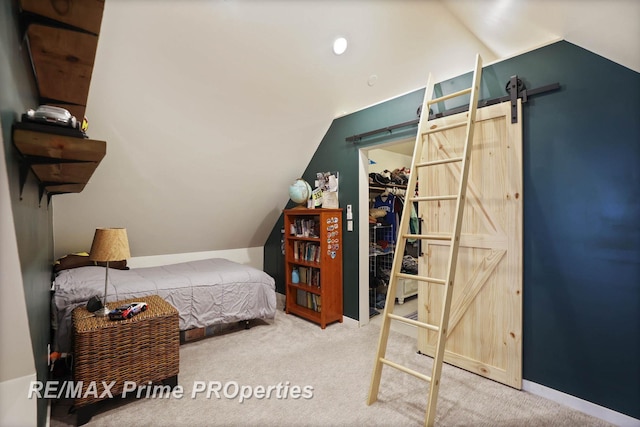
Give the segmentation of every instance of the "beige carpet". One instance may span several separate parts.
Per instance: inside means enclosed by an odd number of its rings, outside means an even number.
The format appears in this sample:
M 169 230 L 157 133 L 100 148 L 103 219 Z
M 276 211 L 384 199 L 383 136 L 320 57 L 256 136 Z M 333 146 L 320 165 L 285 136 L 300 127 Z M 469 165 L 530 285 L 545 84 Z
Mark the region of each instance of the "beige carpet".
M 384 366 L 378 402 L 368 407 L 366 401 L 379 331 L 376 325 L 357 328 L 343 324 L 333 324 L 322 330 L 316 325 L 279 310 L 272 324 L 260 323 L 248 330 L 239 330 L 181 346 L 179 384 L 184 387 L 185 396 L 180 399 L 117 399 L 102 406 L 87 425 L 176 426 L 418 426 L 423 424 L 428 383 Z M 445 364 L 435 425 L 449 426 L 608 426 L 605 422 L 531 394 L 513 389 Z M 429 374 L 432 359 L 416 353 L 415 339 L 392 332 L 387 358 Z M 236 385 L 257 391 L 259 386 L 274 389 L 271 398 L 249 398 L 241 403 L 239 397 L 224 397 L 224 388 L 217 399 L 214 394 L 209 398 L 203 393 L 192 399 L 191 393 L 197 381 L 217 382 L 226 387 L 229 396 L 234 394 Z M 68 407 L 64 402 L 53 407 L 51 426 L 73 425 L 76 417 L 67 413 Z M 294 387 L 313 387 L 312 398 L 292 398 L 290 394 Z M 289 394 L 285 399 L 282 394 L 285 385 Z M 279 383 L 282 387 L 280 398 L 276 394 Z

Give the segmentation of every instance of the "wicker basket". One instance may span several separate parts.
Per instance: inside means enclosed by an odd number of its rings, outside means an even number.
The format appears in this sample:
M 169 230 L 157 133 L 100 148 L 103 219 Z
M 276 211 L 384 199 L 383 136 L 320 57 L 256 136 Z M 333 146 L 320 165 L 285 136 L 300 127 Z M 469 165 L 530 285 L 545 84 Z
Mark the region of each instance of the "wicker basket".
M 98 401 L 104 389 L 102 382 L 109 383 L 116 382 L 110 391 L 113 396 L 121 394 L 125 381 L 145 385 L 162 381 L 178 375 L 179 369 L 179 324 L 178 311 L 157 295 L 144 297 L 109 303 L 110 308 L 136 301 L 145 301 L 148 305 L 147 310 L 127 320 L 112 321 L 105 317 L 94 317 L 83 307 L 76 308 L 73 312 L 74 344 L 74 382 L 82 381 L 82 397 L 75 399 L 75 407 L 84 406 Z M 85 393 L 89 384 L 94 381 L 97 386 L 97 393 Z

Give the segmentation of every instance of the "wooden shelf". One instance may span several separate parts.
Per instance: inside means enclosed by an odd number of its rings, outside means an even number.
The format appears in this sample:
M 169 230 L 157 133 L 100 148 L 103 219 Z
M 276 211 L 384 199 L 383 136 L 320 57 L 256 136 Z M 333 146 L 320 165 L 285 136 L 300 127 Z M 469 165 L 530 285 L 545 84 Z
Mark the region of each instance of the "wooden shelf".
M 295 314 L 306 319 L 322 325 L 322 317 L 321 313 L 305 307 L 300 305 L 295 304 L 288 307 L 287 309 L 287 313 Z M 324 327 L 321 328 L 324 329 Z
M 62 24 L 97 35 L 99 35 L 104 7 L 104 0 L 85 0 L 73 2 L 68 0 L 63 2 L 57 1 L 27 0 L 20 0 L 20 6 L 23 13 L 26 13 Z
M 301 260 L 290 258 L 292 259 L 287 259 L 287 262 L 293 263 L 299 265 L 308 267 L 312 267 L 316 268 L 320 267 L 320 263 L 312 261 Z
M 67 109 L 81 122 L 84 117 L 95 59 L 105 0 L 61 1 L 20 0 L 21 22 L 22 30 L 29 53 L 39 97 L 39 103 L 58 106 Z
M 372 191 L 384 191 L 391 188 L 402 189 L 406 190 L 407 189 L 407 185 L 395 184 L 376 184 L 378 183 L 372 184 L 370 182 L 369 186 L 369 190 Z
M 36 24 L 31 24 L 27 30 L 27 37 L 40 97 L 44 99 L 79 105 L 86 105 L 98 41 L 98 37 L 94 35 Z
M 97 140 L 73 137 L 63 134 L 57 134 L 55 126 L 49 126 L 52 132 L 33 131 L 29 123 L 15 123 L 13 127 L 13 144 L 21 156 L 20 179 L 20 198 L 30 169 L 39 181 L 40 193 L 40 200 L 46 192 L 49 204 L 51 196 L 56 194 L 75 193 L 82 191 L 100 162 L 106 154 L 106 142 Z
M 319 287 L 314 286 L 301 283 L 294 284 L 289 282 L 288 286 L 308 292 L 313 293 L 321 296 L 321 292 Z
M 292 235 L 287 237 L 292 240 L 308 241 L 311 242 L 319 242 L 321 238 L 317 237 L 310 237 L 312 236 L 307 237 L 303 236 L 298 236 Z

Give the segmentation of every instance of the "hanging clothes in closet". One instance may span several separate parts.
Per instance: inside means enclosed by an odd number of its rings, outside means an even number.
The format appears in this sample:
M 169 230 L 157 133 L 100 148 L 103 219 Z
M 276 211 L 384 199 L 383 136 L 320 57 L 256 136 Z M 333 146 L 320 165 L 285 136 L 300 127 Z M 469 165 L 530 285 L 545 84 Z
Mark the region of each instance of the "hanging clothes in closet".
M 404 190 L 400 189 L 395 195 L 394 202 L 394 210 L 396 217 L 396 222 L 398 225 L 400 221 L 400 217 L 405 206 Z M 409 232 L 412 234 L 418 234 L 418 221 L 417 212 L 415 207 L 415 203 L 408 204 L 411 208 L 411 217 L 409 225 Z M 408 239 L 408 242 L 412 243 L 416 241 L 416 239 Z
M 420 222 L 417 214 L 418 206 L 418 202 L 414 202 L 407 205 L 411 207 L 411 212 L 409 226 L 409 234 L 420 234 Z M 405 194 L 409 194 L 408 191 L 402 190 L 402 194 L 399 198 L 402 204 L 401 208 L 396 210 L 399 216 L 406 203 L 404 198 Z M 407 239 L 407 242 L 412 244 L 417 243 L 419 246 L 420 241 L 417 239 Z M 417 185 L 416 183 L 416 188 L 413 192 L 413 196 L 416 197 L 418 196 Z
M 396 197 L 392 194 L 385 192 L 377 196 L 374 200 L 373 208 L 377 208 L 386 211 L 387 213 L 384 218 L 384 222 L 392 226 L 392 234 L 395 238 L 397 235 L 397 217 L 395 209 L 395 201 Z M 395 240 L 393 243 L 395 244 Z
M 404 198 L 404 194 L 395 195 L 394 209 L 399 225 L 399 219 L 403 209 L 407 208 L 411 209 L 410 221 L 408 230 L 410 234 L 420 234 L 419 222 L 417 214 L 416 203 L 409 203 L 407 204 Z M 417 274 L 417 261 L 416 257 L 419 250 L 419 239 L 407 239 L 407 243 L 404 250 L 401 272 L 411 274 Z

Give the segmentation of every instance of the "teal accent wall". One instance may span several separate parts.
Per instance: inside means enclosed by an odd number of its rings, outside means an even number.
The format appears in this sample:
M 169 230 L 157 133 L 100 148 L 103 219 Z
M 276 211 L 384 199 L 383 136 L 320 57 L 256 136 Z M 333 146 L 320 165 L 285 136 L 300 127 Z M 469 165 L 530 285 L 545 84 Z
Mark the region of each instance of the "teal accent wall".
M 50 294 L 53 253 L 52 208 L 47 205 L 46 196 L 40 207 L 38 186 L 33 174 L 29 174 L 21 199 L 19 188 L 19 161 L 17 153 L 12 144 L 12 124 L 29 108 L 37 106 L 37 94 L 26 48 L 21 49 L 20 42 L 21 38 L 17 26 L 17 15 L 16 2 L 0 2 L 0 74 L 0 118 L 2 126 L 5 155 L 10 189 L 10 197 L 14 219 L 24 291 L 37 379 L 43 381 L 48 379 L 48 362 L 47 345 L 50 341 Z M 47 403 L 45 399 L 38 399 L 37 426 L 45 426 L 47 417 Z M 2 345 L 12 345 L 3 341 Z
M 523 75 L 532 78 L 532 87 L 557 80 L 563 85 L 560 93 L 537 97 L 524 112 L 524 378 L 640 419 L 640 260 L 640 74 L 568 43 L 559 43 L 525 56 L 518 63 Z
M 484 68 L 481 99 L 504 96 L 506 83 L 512 75 L 518 75 L 530 89 L 558 82 L 560 90 L 530 98 L 523 108 L 524 239 L 523 312 L 523 378 L 640 419 L 640 259 L 640 74 L 565 41 L 561 41 Z M 311 160 L 304 177 L 311 180 L 315 170 L 339 170 L 341 174 L 341 208 L 350 203 L 357 207 L 358 147 L 344 141 L 347 136 L 414 119 L 424 91 L 420 90 L 335 120 Z M 358 319 L 358 224 L 355 220 L 353 233 L 345 233 L 344 286 L 344 313 L 350 317 Z M 280 221 L 265 244 L 265 269 L 277 278 L 279 292 L 284 292 L 280 250 Z M 435 89 L 436 93 L 449 93 L 469 85 L 471 77 L 470 73 L 440 83 Z M 397 135 L 366 140 L 370 145 L 401 136 Z M 404 137 L 415 135 L 414 129 L 405 131 Z
M 520 75 L 529 89 L 559 81 L 562 90 L 531 98 L 524 108 L 524 165 L 524 288 L 523 375 L 525 379 L 578 397 L 636 418 L 640 418 L 640 249 L 640 74 L 567 42 L 560 42 L 488 67 L 483 74 L 483 90 L 492 94 L 502 88 L 511 75 Z M 445 94 L 469 85 L 470 74 L 441 83 Z

